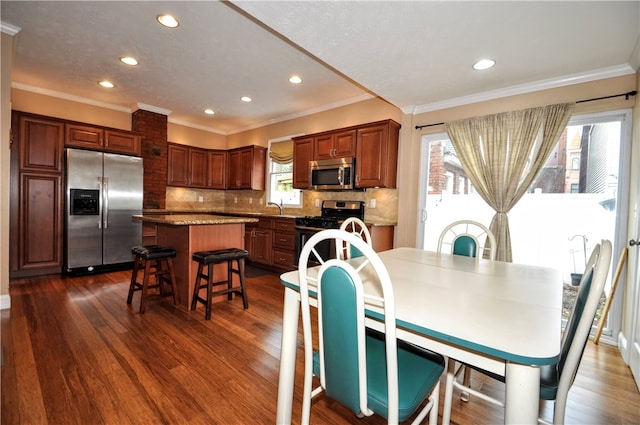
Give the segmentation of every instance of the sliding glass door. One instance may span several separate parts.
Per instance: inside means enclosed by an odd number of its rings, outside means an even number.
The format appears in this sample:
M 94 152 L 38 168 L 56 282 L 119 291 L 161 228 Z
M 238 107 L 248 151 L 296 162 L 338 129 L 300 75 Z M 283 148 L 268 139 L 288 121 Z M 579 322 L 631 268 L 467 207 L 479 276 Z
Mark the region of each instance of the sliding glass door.
M 591 248 L 603 238 L 611 240 L 614 245 L 614 261 L 617 261 L 617 254 L 626 243 L 626 217 L 628 212 L 630 144 L 630 110 L 572 117 L 540 174 L 520 201 L 509 213 L 509 220 L 514 263 L 544 266 L 562 270 L 566 286 L 567 314 L 576 288 L 572 284 L 578 283 Z M 494 212 L 475 191 L 464 170 L 446 133 L 424 136 L 422 141 L 421 186 L 421 210 L 419 220 L 419 246 L 428 250 L 436 250 L 439 234 L 446 225 L 456 220 L 469 219 L 489 225 Z M 610 314 L 611 319 L 603 337 L 620 329 L 621 303 L 621 299 L 614 301 Z

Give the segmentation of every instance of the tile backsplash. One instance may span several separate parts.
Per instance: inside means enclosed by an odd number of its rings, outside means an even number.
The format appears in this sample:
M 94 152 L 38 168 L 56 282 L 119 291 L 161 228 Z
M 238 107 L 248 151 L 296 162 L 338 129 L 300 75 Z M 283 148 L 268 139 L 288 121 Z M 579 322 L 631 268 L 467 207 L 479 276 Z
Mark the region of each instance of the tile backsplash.
M 213 190 L 184 188 L 167 186 L 166 191 L 166 206 L 167 210 L 204 211 L 215 210 L 229 212 L 246 212 L 272 214 L 277 214 L 278 208 L 266 205 L 266 192 L 249 190 Z M 364 191 L 339 191 L 338 192 L 303 190 L 303 208 L 284 208 L 284 215 L 311 216 L 320 215 L 322 200 L 352 200 L 365 202 L 365 219 L 388 222 L 397 222 L 398 212 L 398 189 L 371 189 Z

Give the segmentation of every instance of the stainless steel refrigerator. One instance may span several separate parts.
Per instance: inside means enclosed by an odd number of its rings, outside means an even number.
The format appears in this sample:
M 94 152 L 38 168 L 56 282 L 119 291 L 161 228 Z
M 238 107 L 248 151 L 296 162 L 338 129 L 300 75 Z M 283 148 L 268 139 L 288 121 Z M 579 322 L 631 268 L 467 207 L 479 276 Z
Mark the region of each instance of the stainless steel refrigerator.
M 132 263 L 131 247 L 142 244 L 142 223 L 132 221 L 132 215 L 142 214 L 143 190 L 143 158 L 78 149 L 66 149 L 66 182 L 65 271 L 69 273 L 95 272 L 129 267 Z

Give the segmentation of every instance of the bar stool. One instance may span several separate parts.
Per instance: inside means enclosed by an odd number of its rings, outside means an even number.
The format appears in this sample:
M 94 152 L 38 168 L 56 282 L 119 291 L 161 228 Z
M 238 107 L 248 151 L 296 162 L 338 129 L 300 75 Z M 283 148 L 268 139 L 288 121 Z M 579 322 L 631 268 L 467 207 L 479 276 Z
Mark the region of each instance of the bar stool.
M 173 259 L 176 255 L 175 249 L 157 245 L 149 245 L 145 246 L 135 246 L 131 250 L 135 256 L 133 268 L 127 300 L 127 304 L 131 304 L 134 292 L 142 290 L 140 304 L 140 315 L 145 312 L 146 301 L 149 288 L 158 288 L 161 297 L 172 295 L 174 304 L 177 304 L 177 289 L 173 263 Z M 137 282 L 138 272 L 142 267 L 144 270 L 144 274 L 142 282 Z M 155 284 L 149 286 L 149 277 L 155 276 Z M 165 284 L 170 284 L 171 288 L 171 293 L 165 291 Z
M 219 250 L 203 251 L 192 253 L 192 259 L 198 263 L 198 268 L 191 305 L 191 310 L 195 310 L 198 301 L 202 302 L 205 306 L 205 319 L 210 321 L 211 313 L 212 298 L 217 295 L 228 294 L 228 300 L 232 300 L 234 291 L 242 296 L 244 309 L 248 309 L 248 301 L 246 293 L 244 274 L 245 259 L 248 258 L 248 251 L 237 248 L 228 248 Z M 214 264 L 227 262 L 227 279 L 222 281 L 214 282 Z M 233 286 L 232 279 L 233 274 L 239 275 L 240 286 Z M 227 288 L 222 290 L 213 291 L 212 287 L 223 284 L 227 284 Z M 206 299 L 199 296 L 199 293 L 202 288 L 206 288 Z M 206 264 L 208 267 L 207 274 L 203 274 L 203 269 Z M 237 269 L 232 268 L 232 262 L 236 260 Z M 202 278 L 205 282 L 201 283 Z

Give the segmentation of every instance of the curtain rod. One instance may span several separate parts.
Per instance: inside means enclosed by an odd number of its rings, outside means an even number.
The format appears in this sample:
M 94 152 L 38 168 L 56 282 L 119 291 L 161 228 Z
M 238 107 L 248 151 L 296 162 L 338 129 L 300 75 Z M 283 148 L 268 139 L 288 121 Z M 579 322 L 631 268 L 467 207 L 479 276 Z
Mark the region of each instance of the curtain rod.
M 624 96 L 626 101 L 631 96 L 636 96 L 638 91 L 634 90 L 628 92 L 619 94 L 601 97 L 582 100 L 576 101 L 576 103 L 582 103 L 600 100 Z M 444 125 L 444 121 L 439 123 L 430 124 L 424 125 L 419 125 L 415 126 L 416 131 L 420 129 L 433 126 Z

